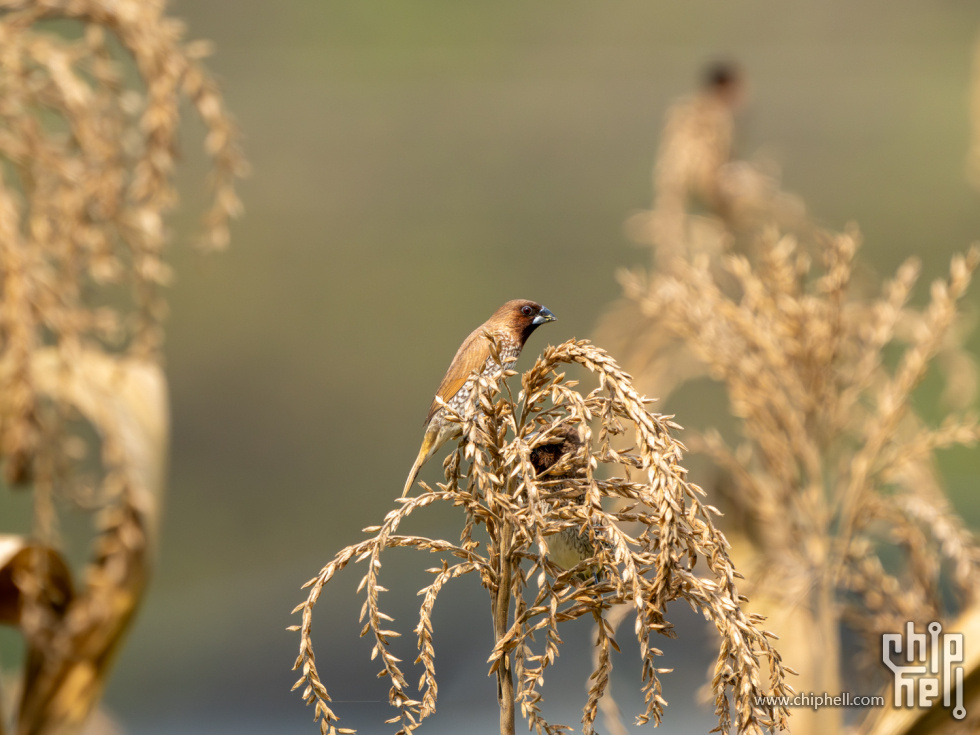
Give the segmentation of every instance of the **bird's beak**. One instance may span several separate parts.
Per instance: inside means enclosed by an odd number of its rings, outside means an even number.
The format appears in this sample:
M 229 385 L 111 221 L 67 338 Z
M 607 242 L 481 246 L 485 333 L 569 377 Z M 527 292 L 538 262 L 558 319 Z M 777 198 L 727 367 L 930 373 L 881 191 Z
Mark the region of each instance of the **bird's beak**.
M 557 320 L 551 311 L 544 307 L 542 307 L 537 316 L 532 320 L 532 324 L 536 326 L 548 322 Z

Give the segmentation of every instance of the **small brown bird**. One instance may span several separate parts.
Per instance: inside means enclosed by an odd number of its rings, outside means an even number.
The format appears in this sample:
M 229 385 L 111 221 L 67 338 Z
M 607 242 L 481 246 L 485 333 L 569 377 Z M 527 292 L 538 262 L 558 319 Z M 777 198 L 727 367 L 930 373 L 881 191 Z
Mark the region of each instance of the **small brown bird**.
M 555 431 L 553 440 L 532 450 L 530 460 L 540 480 L 567 480 L 583 478 L 585 474 L 583 460 L 575 458 L 584 444 L 578 427 L 565 425 Z M 589 536 L 589 532 L 572 525 L 548 537 L 549 559 L 561 568 L 567 571 L 595 555 L 596 547 Z M 576 578 L 583 581 L 593 577 L 598 583 L 601 573 L 599 566 L 592 566 L 576 574 Z M 585 502 L 585 491 L 566 501 L 562 501 L 560 505 L 581 504 Z M 567 457 L 572 461 L 572 465 L 563 469 L 553 468 L 558 462 Z M 593 530 L 594 535 L 598 536 L 598 530 Z M 604 543 L 599 536 L 599 544 Z
M 508 370 L 516 361 L 528 337 L 538 326 L 556 319 L 550 310 L 535 302 L 526 300 L 513 300 L 505 303 L 485 322 L 474 330 L 461 345 L 440 384 L 425 421 L 425 432 L 420 450 L 406 482 L 402 497 L 411 489 L 420 468 L 445 442 L 460 435 L 462 430 L 459 424 L 447 421 L 437 399 L 440 398 L 455 411 L 461 412 L 465 406 L 474 385 L 474 373 L 487 374 L 498 367 L 491 354 L 491 343 L 484 335 L 485 331 L 496 339 L 503 367 Z

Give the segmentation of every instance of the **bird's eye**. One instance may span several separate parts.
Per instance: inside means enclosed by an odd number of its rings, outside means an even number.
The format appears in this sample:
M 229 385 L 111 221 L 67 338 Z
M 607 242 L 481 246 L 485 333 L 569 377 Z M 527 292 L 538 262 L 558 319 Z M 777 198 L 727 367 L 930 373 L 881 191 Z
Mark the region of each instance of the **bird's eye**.
M 531 315 L 533 311 L 531 307 L 527 305 L 526 305 L 521 308 L 521 313 L 526 316 L 530 316 Z

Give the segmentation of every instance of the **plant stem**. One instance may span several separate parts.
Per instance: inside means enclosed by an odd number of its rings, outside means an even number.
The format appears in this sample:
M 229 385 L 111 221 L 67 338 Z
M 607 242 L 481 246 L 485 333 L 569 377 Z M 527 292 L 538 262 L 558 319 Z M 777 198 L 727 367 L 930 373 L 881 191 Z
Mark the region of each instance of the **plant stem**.
M 818 585 L 814 611 L 817 627 L 815 641 L 818 647 L 812 659 L 816 666 L 816 694 L 828 693 L 833 696 L 840 692 L 839 655 L 840 646 L 838 613 L 834 598 L 834 579 L 828 571 L 821 575 Z M 813 715 L 817 732 L 841 732 L 843 723 L 841 709 L 834 707 L 823 707 Z
M 504 522 L 501 528 L 497 575 L 498 583 L 494 600 L 494 622 L 495 644 L 499 643 L 509 628 L 510 590 L 511 584 L 511 566 L 510 551 L 512 528 L 510 522 Z M 500 711 L 500 735 L 515 735 L 514 685 L 509 652 L 503 655 L 497 670 L 498 692 L 498 704 Z

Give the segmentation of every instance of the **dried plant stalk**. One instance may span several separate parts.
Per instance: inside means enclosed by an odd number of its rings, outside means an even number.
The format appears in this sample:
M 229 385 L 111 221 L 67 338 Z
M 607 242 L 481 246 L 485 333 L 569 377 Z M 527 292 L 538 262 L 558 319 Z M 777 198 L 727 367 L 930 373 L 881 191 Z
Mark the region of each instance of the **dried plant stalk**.
M 496 644 L 489 660 L 500 685 L 501 733 L 514 732 L 514 703 L 537 733 L 558 733 L 572 728 L 547 722 L 540 711 L 540 687 L 559 650 L 559 624 L 589 614 L 599 622 L 596 645 L 599 653 L 583 713 L 583 733 L 594 733 L 593 724 L 612 669 L 611 650 L 617 648 L 612 627 L 603 618 L 612 605 L 627 605 L 633 612 L 643 665 L 641 687 L 647 703 L 637 722 L 660 722 L 664 711 L 656 635 L 674 635 L 666 615 L 669 602 L 683 599 L 714 623 L 721 640 L 712 688 L 721 729 L 757 733 L 785 725 L 786 710 L 758 704 L 757 695 L 789 692 L 781 660 L 756 616 L 745 613 L 725 539 L 711 521 L 716 509 L 702 503 L 702 490 L 688 481 L 681 463 L 683 448 L 669 433 L 676 427 L 669 418 L 650 412 L 629 378 L 607 353 L 582 340 L 550 347 L 522 377 L 522 390 L 515 401 L 504 379 L 511 371 L 483 377 L 469 402 L 473 413 L 453 414 L 463 429 L 463 438 L 446 463 L 446 483 L 402 502 L 381 524 L 364 530 L 373 536 L 340 551 L 308 584 L 308 598 L 293 611 L 302 613 L 300 651 L 294 667 L 303 673 L 298 682 L 324 733 L 352 732 L 340 728 L 315 661 L 312 639 L 313 610 L 326 584 L 352 561 L 369 563 L 359 588 L 366 593 L 363 634 L 375 638 L 372 657 L 379 657 L 390 684 L 389 701 L 398 711 L 399 733 L 412 733 L 435 710 L 436 686 L 431 614 L 438 594 L 451 579 L 476 572 L 490 594 Z M 444 556 L 432 583 L 419 592 L 424 598 L 417 627 L 422 698 L 414 698 L 398 661 L 389 650 L 391 618 L 381 611 L 379 574 L 383 549 L 404 545 Z M 397 534 L 398 525 L 412 513 L 439 501 L 462 508 L 465 520 L 459 543 Z M 557 566 L 550 554 L 559 537 L 570 529 L 592 553 L 567 570 Z M 581 394 L 559 369 L 568 363 L 583 366 L 598 379 L 598 388 Z M 575 436 L 574 448 L 540 471 L 535 466 L 542 449 L 563 446 L 567 436 Z M 619 436 L 632 439 L 633 448 L 613 448 Z M 485 543 L 473 535 L 480 524 L 487 530 Z M 535 634 L 544 639 L 544 651 L 534 647 Z M 640 529 L 634 535 L 624 531 L 622 523 Z
M 28 643 L 18 711 L 0 714 L 0 722 L 13 721 L 19 735 L 78 733 L 100 696 L 113 656 L 142 595 L 152 565 L 167 446 L 166 383 L 158 362 L 165 303 L 158 290 L 170 275 L 162 256 L 167 237 L 163 218 L 177 203 L 173 182 L 180 103 L 188 98 L 207 127 L 206 150 L 212 161 L 212 198 L 205 216 L 203 243 L 214 248 L 226 244 L 228 221 L 239 209 L 232 181 L 244 171 L 236 131 L 214 82 L 198 61 L 206 49 L 200 44 L 184 44 L 182 24 L 164 14 L 165 4 L 158 0 L 0 0 L 0 455 L 7 484 L 33 492 L 34 521 L 30 536 L 14 536 L 0 568 L 0 619 L 19 628 Z M 93 512 L 94 554 L 82 579 L 72 581 L 59 551 L 57 520 L 62 501 Z

